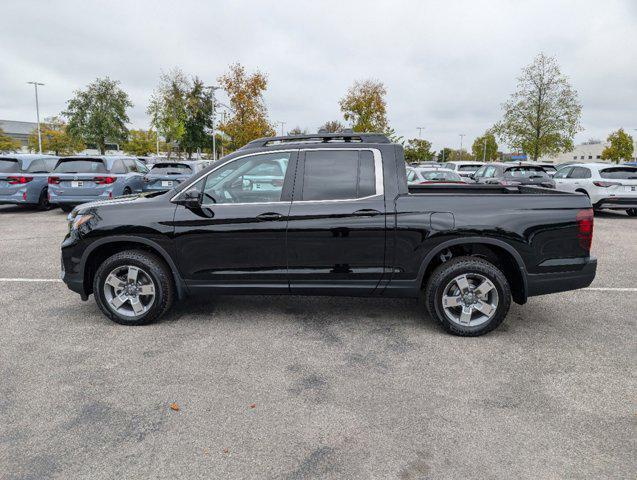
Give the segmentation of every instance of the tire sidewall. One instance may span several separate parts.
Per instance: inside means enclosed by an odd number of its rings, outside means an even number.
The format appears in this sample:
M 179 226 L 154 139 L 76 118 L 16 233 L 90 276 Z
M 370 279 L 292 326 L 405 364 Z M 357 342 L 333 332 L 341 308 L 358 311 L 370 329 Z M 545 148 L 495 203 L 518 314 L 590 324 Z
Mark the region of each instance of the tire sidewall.
M 103 262 L 97 270 L 93 283 L 93 292 L 98 306 L 107 317 L 117 323 L 125 325 L 144 325 L 152 322 L 164 313 L 172 301 L 171 286 L 166 284 L 166 273 L 159 261 L 151 256 L 141 252 L 123 252 L 114 255 Z M 155 298 L 150 309 L 142 317 L 122 317 L 110 308 L 105 297 L 103 289 L 106 278 L 115 269 L 123 266 L 135 266 L 140 268 L 149 275 L 154 285 L 155 293 Z
M 427 289 L 428 305 L 430 312 L 443 326 L 449 332 L 465 336 L 478 336 L 493 330 L 502 323 L 506 316 L 510 307 L 511 299 L 510 287 L 503 273 L 489 262 L 478 259 L 459 259 L 448 262 L 440 266 L 432 276 L 433 284 Z M 447 285 L 458 275 L 473 273 L 483 275 L 493 283 L 498 294 L 498 306 L 495 315 L 489 321 L 477 326 L 465 326 L 459 325 L 447 318 L 442 305 L 442 296 Z

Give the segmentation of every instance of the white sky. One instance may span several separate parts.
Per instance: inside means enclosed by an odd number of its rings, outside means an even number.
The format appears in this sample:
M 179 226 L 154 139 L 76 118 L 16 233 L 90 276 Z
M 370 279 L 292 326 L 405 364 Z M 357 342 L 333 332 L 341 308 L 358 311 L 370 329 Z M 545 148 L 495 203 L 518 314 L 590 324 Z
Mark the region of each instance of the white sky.
M 258 69 L 267 74 L 271 85 L 265 97 L 271 121 L 286 121 L 286 131 L 297 125 L 314 132 L 325 120 L 342 119 L 337 103 L 355 79 L 375 78 L 386 83 L 389 121 L 399 134 L 411 139 L 418 135 L 416 127 L 426 127 L 422 136 L 434 142 L 434 148 L 459 147 L 459 133 L 465 133 L 465 146 L 500 118 L 500 105 L 513 90 L 520 70 L 540 51 L 557 57 L 564 73 L 569 76 L 583 103 L 583 131 L 575 139 L 605 138 L 610 131 L 622 126 L 635 136 L 637 127 L 637 0 L 586 0 L 352 1 L 225 1 L 69 1 L 2 0 L 0 31 L 0 119 L 35 121 L 33 87 L 25 83 L 29 80 L 42 81 L 40 109 L 44 117 L 59 113 L 75 89 L 81 88 L 100 75 L 120 80 L 136 106 L 130 111 L 132 127 L 147 128 L 146 105 L 160 73 L 176 66 L 213 84 L 231 62 L 240 61 L 250 70 Z

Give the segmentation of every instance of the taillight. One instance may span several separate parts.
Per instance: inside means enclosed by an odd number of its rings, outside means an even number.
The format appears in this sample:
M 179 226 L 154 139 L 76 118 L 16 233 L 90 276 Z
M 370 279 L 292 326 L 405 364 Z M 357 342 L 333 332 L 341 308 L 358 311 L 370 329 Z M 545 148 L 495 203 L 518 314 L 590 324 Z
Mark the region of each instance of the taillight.
M 93 179 L 95 183 L 99 185 L 103 185 L 110 184 L 114 183 L 116 181 L 116 177 L 107 176 L 103 177 L 102 176 L 98 176 Z
M 48 177 L 48 184 L 58 184 L 60 183 L 60 179 L 59 177 L 51 176 L 52 177 Z
M 621 183 L 617 182 L 596 181 L 595 182 L 594 180 L 593 184 L 598 187 L 603 187 L 605 188 L 617 185 L 621 185 Z
M 578 223 L 578 238 L 580 247 L 586 251 L 590 251 L 593 237 L 594 217 L 593 209 L 587 209 L 583 210 L 580 210 L 576 216 L 576 220 Z
M 33 177 L 19 176 L 12 176 L 7 179 L 9 184 L 13 185 L 20 184 L 25 184 L 29 182 L 33 179 Z

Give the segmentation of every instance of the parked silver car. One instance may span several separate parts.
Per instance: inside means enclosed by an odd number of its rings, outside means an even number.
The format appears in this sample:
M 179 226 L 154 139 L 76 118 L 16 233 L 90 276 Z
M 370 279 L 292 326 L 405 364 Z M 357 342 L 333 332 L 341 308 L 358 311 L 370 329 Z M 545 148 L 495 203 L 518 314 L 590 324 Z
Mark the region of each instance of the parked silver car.
M 36 206 L 42 209 L 48 209 L 50 205 L 48 199 L 47 179 L 57 162 L 59 157 L 37 154 L 7 154 L 0 156 L 0 204 L 12 204 L 30 206 Z
M 150 166 L 150 172 L 144 176 L 143 191 L 166 191 L 172 189 L 191 176 L 206 167 L 209 162 L 205 161 L 164 161 Z

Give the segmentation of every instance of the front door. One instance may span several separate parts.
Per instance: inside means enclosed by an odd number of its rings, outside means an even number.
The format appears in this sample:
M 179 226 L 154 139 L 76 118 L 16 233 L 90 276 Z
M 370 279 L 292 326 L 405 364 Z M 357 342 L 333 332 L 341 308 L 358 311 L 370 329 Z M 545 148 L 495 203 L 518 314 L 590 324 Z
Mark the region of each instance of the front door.
M 385 267 L 386 219 L 381 156 L 379 150 L 367 149 L 309 149 L 300 153 L 293 200 L 289 217 L 287 241 L 288 249 L 288 271 L 292 293 L 348 295 L 366 295 L 372 293 L 382 278 Z
M 189 208 L 179 205 L 175 213 L 175 240 L 180 271 L 189 287 L 194 290 L 201 289 L 229 292 L 258 289 L 264 293 L 288 293 L 288 288 L 285 241 L 286 229 L 291 203 L 291 193 L 297 153 L 289 150 L 238 157 L 226 163 L 200 180 L 195 187 L 201 191 L 201 208 Z

